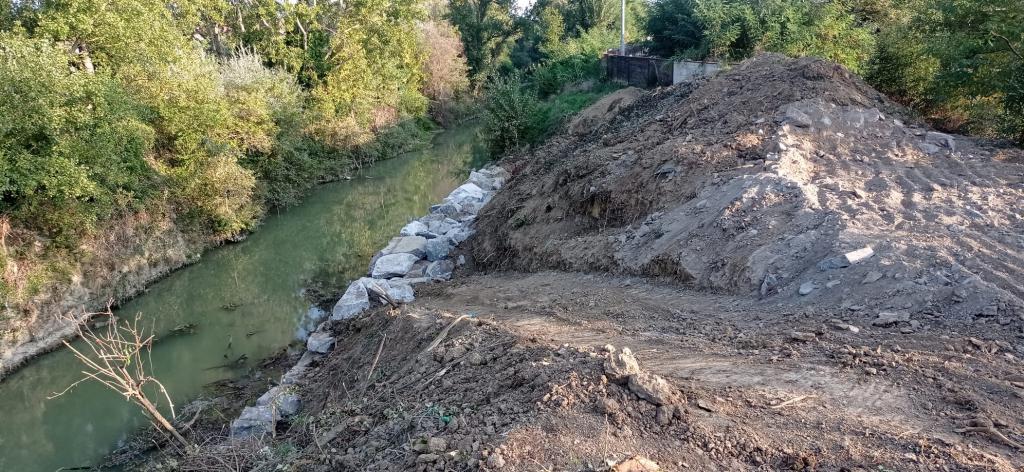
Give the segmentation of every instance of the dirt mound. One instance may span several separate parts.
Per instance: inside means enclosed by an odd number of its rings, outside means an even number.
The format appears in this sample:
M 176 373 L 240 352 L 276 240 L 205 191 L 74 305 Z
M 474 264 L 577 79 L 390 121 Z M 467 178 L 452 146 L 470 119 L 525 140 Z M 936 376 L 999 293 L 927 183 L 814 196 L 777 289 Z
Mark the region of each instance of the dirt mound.
M 989 421 L 1010 443 L 1021 440 L 1015 415 L 1021 401 L 1001 378 L 1012 376 L 1013 361 L 966 347 L 961 364 L 921 346 L 942 344 L 918 337 L 904 339 L 907 350 L 887 341 L 884 348 L 849 347 L 886 338 L 886 334 L 817 329 L 818 320 L 797 320 L 775 315 L 759 319 L 762 309 L 754 302 L 731 303 L 727 296 L 706 296 L 604 276 L 555 273 L 526 275 L 477 276 L 423 290 L 421 299 L 398 310 L 380 309 L 332 326 L 338 345 L 300 379 L 301 414 L 279 423 L 275 438 L 205 441 L 202 447 L 162 462 L 172 470 L 210 470 L 210 464 L 232 463 L 233 470 L 291 470 L 315 472 L 341 470 L 509 470 L 514 471 L 771 470 L 1015 470 L 1012 448 L 983 433 L 959 435 L 950 428 Z M 794 338 L 793 328 L 810 337 Z M 140 470 L 156 470 L 154 463 Z
M 571 134 L 580 135 L 588 134 L 597 127 L 608 122 L 624 109 L 631 105 L 642 94 L 641 90 L 635 87 L 628 87 L 616 91 L 604 97 L 575 116 L 569 125 L 568 130 Z
M 1024 313 L 1024 288 L 1014 282 L 1024 268 L 1024 171 L 1018 151 L 1002 150 L 964 137 L 941 134 L 913 124 L 904 111 L 843 68 L 821 60 L 762 55 L 705 82 L 652 91 L 586 136 L 562 135 L 529 154 L 513 158 L 507 167 L 515 174 L 507 187 L 482 211 L 471 247 L 477 267 L 534 271 L 544 269 L 595 271 L 669 277 L 701 289 L 760 297 L 778 302 L 891 315 L 904 324 L 913 313 L 941 313 L 950 322 L 1020 324 Z

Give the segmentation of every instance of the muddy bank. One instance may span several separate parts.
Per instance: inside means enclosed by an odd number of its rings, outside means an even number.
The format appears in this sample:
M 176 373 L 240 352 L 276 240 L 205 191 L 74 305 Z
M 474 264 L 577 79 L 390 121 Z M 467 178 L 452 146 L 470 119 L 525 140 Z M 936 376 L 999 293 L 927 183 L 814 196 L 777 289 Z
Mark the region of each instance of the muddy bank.
M 202 252 L 214 246 L 218 242 L 189 235 L 181 231 L 171 217 L 139 214 L 113 224 L 102 236 L 87 243 L 93 252 L 90 258 L 82 263 L 69 278 L 68 283 L 52 285 L 17 311 L 8 307 L 3 328 L 7 333 L 0 341 L 0 380 L 32 358 L 61 346 L 63 340 L 74 337 L 76 328 L 69 318 L 82 318 L 84 314 L 104 310 L 110 303 L 117 305 L 143 292 L 147 286 L 176 270 L 199 259 Z

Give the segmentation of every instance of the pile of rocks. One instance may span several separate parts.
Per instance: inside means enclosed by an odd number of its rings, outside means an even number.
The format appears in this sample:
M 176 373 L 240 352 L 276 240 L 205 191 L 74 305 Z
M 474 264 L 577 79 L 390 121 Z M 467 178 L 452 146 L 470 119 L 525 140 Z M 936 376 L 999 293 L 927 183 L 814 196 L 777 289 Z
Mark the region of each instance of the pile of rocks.
M 472 235 L 474 221 L 479 211 L 503 185 L 510 175 L 503 168 L 493 165 L 471 173 L 468 180 L 449 194 L 442 203 L 431 207 L 429 214 L 409 223 L 402 228 L 399 235 L 373 257 L 368 273 L 369 277 L 363 277 L 351 283 L 332 309 L 330 320 L 338 321 L 354 317 L 376 304 L 396 304 L 412 302 L 415 297 L 414 284 L 450 279 L 456 266 L 465 262 L 461 256 L 454 262 L 449 256 L 453 249 Z M 277 422 L 298 412 L 301 403 L 294 385 L 316 359 L 330 351 L 336 340 L 327 330 L 325 320 L 306 340 L 306 351 L 297 363 L 282 377 L 281 382 L 258 399 L 255 406 L 246 407 L 241 414 L 231 425 L 231 437 L 257 437 L 265 435 L 273 436 Z

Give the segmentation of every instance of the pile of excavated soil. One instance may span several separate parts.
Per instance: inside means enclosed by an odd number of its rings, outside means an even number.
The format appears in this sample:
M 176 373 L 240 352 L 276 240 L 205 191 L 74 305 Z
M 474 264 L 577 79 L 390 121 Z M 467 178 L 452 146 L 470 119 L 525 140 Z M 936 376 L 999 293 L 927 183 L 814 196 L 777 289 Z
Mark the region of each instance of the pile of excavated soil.
M 969 138 L 937 133 L 911 121 L 906 112 L 840 66 L 819 59 L 761 55 L 703 83 L 670 87 L 645 94 L 584 135 L 567 133 L 504 165 L 514 173 L 507 187 L 482 211 L 471 247 L 476 267 L 486 269 L 599 271 L 671 278 L 696 288 L 809 307 L 840 307 L 886 323 L 907 323 L 917 313 L 938 314 L 951 323 L 987 323 L 1020 326 L 1024 311 L 1024 287 L 1019 282 L 1024 266 L 1024 176 L 1019 150 L 1004 149 Z
M 467 276 L 422 290 L 419 301 L 396 310 L 378 309 L 330 327 L 338 342 L 298 383 L 303 403 L 300 414 L 279 424 L 274 438 L 206 440 L 200 448 L 145 464 L 140 470 L 278 470 L 457 471 L 461 470 L 552 471 L 794 470 L 1019 471 L 1024 430 L 1019 415 L 1024 399 L 1020 360 L 1006 353 L 1024 353 L 1024 345 L 942 334 L 927 322 L 922 331 L 908 336 L 870 327 L 856 332 L 824 325 L 820 319 L 766 311 L 754 299 L 681 291 L 673 284 L 650 284 L 634 278 L 556 272 Z

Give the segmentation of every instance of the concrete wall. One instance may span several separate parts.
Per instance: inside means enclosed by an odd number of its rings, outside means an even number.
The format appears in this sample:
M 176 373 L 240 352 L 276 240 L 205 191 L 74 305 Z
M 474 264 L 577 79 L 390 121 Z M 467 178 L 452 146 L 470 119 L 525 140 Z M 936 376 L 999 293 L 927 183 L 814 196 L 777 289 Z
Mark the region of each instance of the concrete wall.
M 672 85 L 672 65 L 670 60 L 656 57 L 644 56 L 623 56 L 616 54 L 607 54 L 604 59 L 607 74 L 610 79 L 638 87 L 647 88 L 663 85 Z
M 623 56 L 609 52 L 604 58 L 607 76 L 612 80 L 643 88 L 649 88 L 657 86 L 666 86 L 694 80 L 700 77 L 713 75 L 722 68 L 722 64 L 715 62 L 689 61 L 685 60 L 677 61 L 649 56 Z
M 697 78 L 713 75 L 721 69 L 721 63 L 713 62 L 691 61 L 683 60 L 673 62 L 672 83 L 675 84 L 692 81 Z

